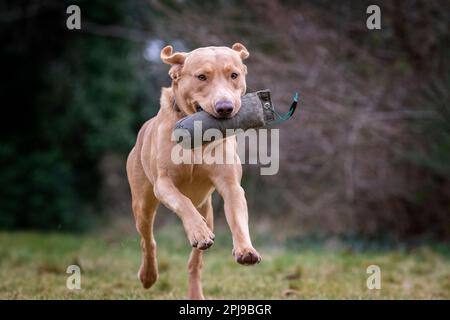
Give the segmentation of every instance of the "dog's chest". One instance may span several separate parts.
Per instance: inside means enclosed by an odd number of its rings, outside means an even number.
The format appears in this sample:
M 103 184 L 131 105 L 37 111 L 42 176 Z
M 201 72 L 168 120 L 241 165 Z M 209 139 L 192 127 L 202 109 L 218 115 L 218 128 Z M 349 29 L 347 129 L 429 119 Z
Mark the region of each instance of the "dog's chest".
M 214 187 L 210 179 L 209 180 L 207 169 L 202 165 L 197 165 L 193 164 L 191 165 L 181 165 L 173 180 L 177 188 L 194 203 L 195 206 L 201 205 L 210 194 L 214 191 Z

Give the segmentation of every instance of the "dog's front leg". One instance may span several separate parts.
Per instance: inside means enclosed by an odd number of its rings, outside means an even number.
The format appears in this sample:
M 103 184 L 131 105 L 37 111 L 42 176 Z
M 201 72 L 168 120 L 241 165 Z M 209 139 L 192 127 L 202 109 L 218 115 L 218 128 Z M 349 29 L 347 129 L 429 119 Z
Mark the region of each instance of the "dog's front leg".
M 189 198 L 184 195 L 178 190 L 169 177 L 163 176 L 159 176 L 154 185 L 154 192 L 159 201 L 165 205 L 168 208 L 177 214 L 181 219 L 191 245 L 197 249 L 204 250 L 210 247 L 214 242 L 214 235 L 207 225 L 206 220 L 198 211 L 194 206 Z
M 246 265 L 251 265 L 260 262 L 261 257 L 257 251 L 253 248 L 250 237 L 248 223 L 248 213 L 247 204 L 244 191 L 233 173 L 231 173 L 212 178 L 217 191 L 221 194 L 224 201 L 224 206 L 226 218 L 232 233 L 233 243 L 233 255 L 238 263 Z

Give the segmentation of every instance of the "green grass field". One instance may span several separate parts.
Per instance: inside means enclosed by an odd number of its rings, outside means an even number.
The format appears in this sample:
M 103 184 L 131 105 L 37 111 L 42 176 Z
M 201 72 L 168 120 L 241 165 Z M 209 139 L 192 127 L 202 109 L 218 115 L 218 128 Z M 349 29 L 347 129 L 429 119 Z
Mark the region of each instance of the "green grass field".
M 444 299 L 450 299 L 450 259 L 448 248 L 444 246 L 421 246 L 414 249 L 356 251 L 340 246 L 303 246 L 299 248 L 278 244 L 256 237 L 256 246 L 263 257 L 262 263 L 253 267 L 246 267 L 236 264 L 231 255 L 230 233 L 224 229 L 216 232 L 216 243 L 206 252 L 203 281 L 205 294 L 208 299 Z M 160 277 L 157 283 L 149 290 L 142 289 L 136 275 L 140 260 L 139 238 L 130 235 L 114 236 L 103 234 L 77 235 L 33 233 L 0 233 L 0 299 L 185 299 L 187 290 L 187 260 L 190 249 L 180 227 L 157 228 L 158 254 Z M 75 263 L 82 268 L 81 290 L 70 290 L 66 288 L 66 267 Z M 368 290 L 366 286 L 366 268 L 373 263 L 381 268 L 381 290 Z

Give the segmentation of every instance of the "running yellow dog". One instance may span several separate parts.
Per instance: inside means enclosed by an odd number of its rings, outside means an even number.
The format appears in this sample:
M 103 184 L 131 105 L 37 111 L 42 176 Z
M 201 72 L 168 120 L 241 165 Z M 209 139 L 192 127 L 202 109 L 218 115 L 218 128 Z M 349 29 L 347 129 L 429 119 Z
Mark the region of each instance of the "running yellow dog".
M 245 94 L 247 69 L 243 62 L 249 55 L 247 49 L 239 42 L 230 47 L 209 47 L 201 48 L 188 52 L 174 52 L 170 45 L 161 50 L 161 60 L 170 65 L 169 74 L 172 80 L 171 87 L 162 89 L 160 110 L 156 116 L 145 123 L 139 132 L 136 143 L 127 160 L 127 171 L 132 197 L 132 205 L 137 229 L 141 236 L 142 261 L 138 276 L 144 287 L 149 288 L 154 284 L 158 276 L 156 253 L 156 245 L 153 234 L 153 224 L 157 208 L 160 202 L 178 215 L 182 222 L 188 238 L 193 248 L 188 262 L 189 280 L 189 291 L 188 295 L 190 299 L 204 299 L 201 283 L 202 251 L 209 248 L 214 242 L 213 225 L 213 215 L 211 199 L 212 194 L 216 189 L 224 199 L 226 218 L 232 232 L 233 244 L 233 254 L 238 264 L 251 265 L 259 262 L 261 258 L 252 245 L 249 233 L 247 205 L 244 190 L 240 185 L 242 170 L 236 150 L 236 140 L 234 136 L 219 141 L 228 155 L 235 159 L 234 164 L 174 164 L 171 159 L 171 151 L 175 144 L 170 138 L 176 121 L 201 109 L 218 118 L 232 117 L 240 110 L 240 97 Z

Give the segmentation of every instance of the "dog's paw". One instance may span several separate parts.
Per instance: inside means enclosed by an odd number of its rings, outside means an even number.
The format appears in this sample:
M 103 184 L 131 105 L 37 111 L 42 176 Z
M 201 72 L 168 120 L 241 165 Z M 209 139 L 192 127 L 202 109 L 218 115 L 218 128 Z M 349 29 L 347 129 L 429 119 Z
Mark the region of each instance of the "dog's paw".
M 157 281 L 158 277 L 158 275 L 157 271 L 145 269 L 143 265 L 142 264 L 138 272 L 137 276 L 141 283 L 144 288 L 144 289 L 148 289 L 153 286 L 153 284 Z
M 237 262 L 243 265 L 253 265 L 261 262 L 261 257 L 257 251 L 254 248 L 250 247 L 246 247 L 248 248 L 239 248 L 233 249 L 232 253 L 236 261 Z
M 202 292 L 189 292 L 188 297 L 189 300 L 205 300 L 205 298 Z
M 212 246 L 214 242 L 215 236 L 211 231 L 204 220 L 200 220 L 199 222 L 195 223 L 191 223 L 185 226 L 186 231 L 191 245 L 196 248 L 200 250 L 205 250 Z

